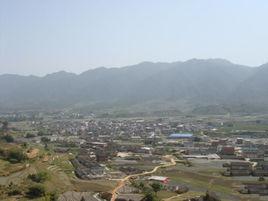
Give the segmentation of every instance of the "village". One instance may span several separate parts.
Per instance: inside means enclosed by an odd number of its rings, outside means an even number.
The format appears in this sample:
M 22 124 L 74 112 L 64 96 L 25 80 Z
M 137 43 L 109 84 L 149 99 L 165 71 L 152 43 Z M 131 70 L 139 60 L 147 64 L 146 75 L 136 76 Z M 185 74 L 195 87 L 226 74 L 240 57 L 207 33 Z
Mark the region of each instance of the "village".
M 22 131 L 15 139 L 15 143 L 27 143 L 34 147 L 36 145 L 58 157 L 68 155 L 69 164 L 72 170 L 68 173 L 71 178 L 81 182 L 113 182 L 114 186 L 110 190 L 102 192 L 89 189 L 84 190 L 96 192 L 90 198 L 94 195 L 98 199 L 124 201 L 141 201 L 145 196 L 155 196 L 163 200 L 205 200 L 204 196 L 209 196 L 216 200 L 234 200 L 242 198 L 248 199 L 253 197 L 260 200 L 268 199 L 268 145 L 267 130 L 258 129 L 254 130 L 242 130 L 234 129 L 236 122 L 241 123 L 239 118 L 233 120 L 223 117 L 204 118 L 200 117 L 160 118 L 115 118 L 111 119 L 105 118 L 86 117 L 72 118 L 79 115 L 68 117 L 57 118 L 49 116 L 24 121 L 10 122 L 8 127 Z M 265 119 L 260 122 L 252 119 L 243 124 L 257 124 L 262 128 L 266 123 Z M 59 201 L 65 201 L 70 191 L 59 194 Z M 78 194 L 79 199 L 86 198 L 84 194 Z M 150 189 L 157 193 L 149 195 Z

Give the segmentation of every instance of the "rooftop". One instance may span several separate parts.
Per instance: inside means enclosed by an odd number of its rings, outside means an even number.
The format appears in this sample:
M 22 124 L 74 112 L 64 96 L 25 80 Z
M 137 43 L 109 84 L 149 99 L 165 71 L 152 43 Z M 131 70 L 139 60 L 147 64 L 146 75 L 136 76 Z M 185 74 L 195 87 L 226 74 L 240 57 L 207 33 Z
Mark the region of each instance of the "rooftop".
M 169 137 L 172 138 L 189 138 L 193 137 L 193 134 L 189 133 L 172 133 L 174 134 L 170 134 Z
M 164 181 L 168 179 L 168 177 L 158 176 L 152 176 L 147 179 L 149 180 L 162 181 Z

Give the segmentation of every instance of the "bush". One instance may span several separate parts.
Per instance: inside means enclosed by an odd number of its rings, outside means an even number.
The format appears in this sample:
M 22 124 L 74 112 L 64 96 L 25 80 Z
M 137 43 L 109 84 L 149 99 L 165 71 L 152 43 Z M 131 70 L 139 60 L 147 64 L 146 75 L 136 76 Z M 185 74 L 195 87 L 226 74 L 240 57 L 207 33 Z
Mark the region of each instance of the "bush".
M 6 136 L 5 134 L 2 138 L 3 141 L 4 139 L 7 143 L 11 143 L 15 141 L 14 140 L 13 136 L 12 136 L 8 134 Z
M 0 156 L 1 158 L 5 158 L 6 156 L 6 151 L 0 148 Z
M 41 140 L 43 143 L 47 143 L 50 142 L 50 139 L 46 137 L 42 137 Z
M 8 120 L 7 122 L 6 120 L 2 122 L 2 129 L 3 131 L 7 131 L 8 129 L 8 123 L 9 125 Z
M 148 191 L 145 195 L 145 198 L 144 196 L 143 201 L 159 201 L 159 199 L 156 195 L 156 194 L 149 192 Z
M 28 197 L 33 198 L 41 197 L 45 195 L 45 189 L 43 185 L 35 185 L 30 187 L 29 188 L 27 194 Z
M 25 137 L 27 138 L 31 138 L 36 137 L 35 135 L 31 133 L 27 133 Z
M 35 182 L 40 183 L 41 183 L 45 182 L 48 178 L 48 173 L 46 172 L 40 172 L 36 174 L 31 174 L 27 177 L 30 179 Z
M 9 196 L 21 195 L 22 194 L 21 190 L 16 188 L 17 189 L 11 189 L 8 193 Z
M 150 185 L 155 193 L 156 193 L 161 190 L 163 189 L 163 185 L 157 182 L 155 182 Z
M 12 149 L 14 150 L 10 150 L 7 154 L 7 160 L 11 162 L 16 163 L 22 162 L 26 158 L 22 150 L 18 149 Z
M 59 196 L 58 197 L 58 193 L 56 192 L 51 192 L 47 194 L 48 200 L 51 201 L 57 201 Z

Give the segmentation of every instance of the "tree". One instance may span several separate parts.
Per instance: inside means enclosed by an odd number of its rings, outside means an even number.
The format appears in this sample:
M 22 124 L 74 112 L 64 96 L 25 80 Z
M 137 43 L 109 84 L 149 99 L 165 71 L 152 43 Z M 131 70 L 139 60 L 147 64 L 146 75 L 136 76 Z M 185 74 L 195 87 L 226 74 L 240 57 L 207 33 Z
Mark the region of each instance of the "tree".
M 161 190 L 163 189 L 163 185 L 157 182 L 155 182 L 150 185 L 155 193 L 156 193 Z

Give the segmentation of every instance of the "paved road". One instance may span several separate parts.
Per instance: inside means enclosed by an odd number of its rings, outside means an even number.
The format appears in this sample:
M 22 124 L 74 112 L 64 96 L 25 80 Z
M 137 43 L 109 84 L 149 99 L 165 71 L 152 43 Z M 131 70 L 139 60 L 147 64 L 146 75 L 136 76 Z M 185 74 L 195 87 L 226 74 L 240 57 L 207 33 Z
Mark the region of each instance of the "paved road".
M 111 201 L 115 201 L 116 197 L 117 199 L 117 194 L 118 190 L 122 188 L 130 178 L 136 177 L 139 176 L 143 176 L 154 173 L 155 172 L 160 168 L 164 168 L 176 165 L 176 161 L 171 157 L 173 156 L 166 156 L 170 161 L 171 162 L 162 165 L 156 166 L 153 170 L 144 172 L 142 173 L 137 174 L 129 175 L 120 180 L 116 187 L 114 188 L 112 192 L 112 196 Z

